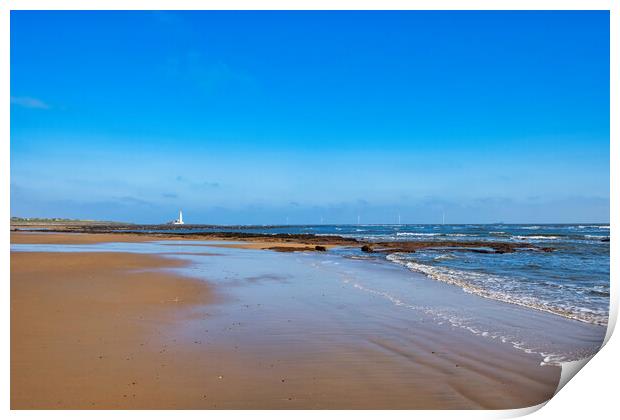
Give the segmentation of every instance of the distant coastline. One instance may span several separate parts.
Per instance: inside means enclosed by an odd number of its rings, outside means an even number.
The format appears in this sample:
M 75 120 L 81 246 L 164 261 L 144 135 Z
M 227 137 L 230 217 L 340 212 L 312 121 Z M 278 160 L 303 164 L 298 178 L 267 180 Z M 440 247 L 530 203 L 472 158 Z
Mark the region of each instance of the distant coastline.
M 60 218 L 23 217 L 11 217 L 10 221 L 11 227 L 16 226 L 30 226 L 34 225 L 43 227 L 48 226 L 58 227 L 59 226 L 76 226 L 99 225 L 131 225 L 131 223 L 110 221 L 105 221 L 82 219 Z

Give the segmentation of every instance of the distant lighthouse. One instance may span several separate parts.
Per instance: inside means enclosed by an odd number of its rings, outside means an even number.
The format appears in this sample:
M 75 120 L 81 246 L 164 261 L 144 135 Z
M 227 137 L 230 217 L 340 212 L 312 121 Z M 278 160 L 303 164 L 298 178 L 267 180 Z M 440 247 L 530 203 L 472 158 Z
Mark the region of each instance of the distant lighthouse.
M 179 210 L 179 215 L 178 219 L 173 221 L 172 224 L 177 225 L 183 225 L 184 223 L 183 219 L 182 210 Z

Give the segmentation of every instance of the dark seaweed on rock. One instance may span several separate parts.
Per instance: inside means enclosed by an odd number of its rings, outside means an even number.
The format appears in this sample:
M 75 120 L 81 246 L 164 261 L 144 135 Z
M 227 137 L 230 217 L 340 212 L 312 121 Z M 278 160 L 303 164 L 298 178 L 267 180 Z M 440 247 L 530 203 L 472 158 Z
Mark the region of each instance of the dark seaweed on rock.
M 500 242 L 478 241 L 418 241 L 402 242 L 380 242 L 374 243 L 372 247 L 368 245 L 362 246 L 362 251 L 367 252 L 387 252 L 392 253 L 396 252 L 411 253 L 421 249 L 454 249 L 467 252 L 504 254 L 518 251 L 523 249 L 536 250 L 546 252 L 551 252 L 554 248 L 546 247 L 541 247 L 529 243 L 521 242 Z

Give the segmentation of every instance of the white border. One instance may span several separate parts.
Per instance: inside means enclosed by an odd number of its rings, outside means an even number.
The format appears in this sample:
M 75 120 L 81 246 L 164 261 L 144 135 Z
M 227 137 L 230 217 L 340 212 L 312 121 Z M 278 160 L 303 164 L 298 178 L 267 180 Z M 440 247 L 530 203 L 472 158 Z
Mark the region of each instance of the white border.
M 617 93 L 620 70 L 617 63 L 618 43 L 618 2 L 606 1 L 495 0 L 408 1 L 396 0 L 370 1 L 315 0 L 290 2 L 273 0 L 255 1 L 248 0 L 214 1 L 179 0 L 175 1 L 157 0 L 56 0 L 0 0 L 0 89 L 4 100 L 0 101 L 0 171 L 2 175 L 0 217 L 6 224 L 2 234 L 4 249 L 2 256 L 2 277 L 1 310 L 3 337 L 0 386 L 3 409 L 9 411 L 10 361 L 9 337 L 10 295 L 9 277 L 10 163 L 9 155 L 10 123 L 10 65 L 10 10 L 184 10 L 286 9 L 291 10 L 387 9 L 448 10 L 611 10 L 611 115 L 618 115 Z M 603 352 L 595 356 L 576 381 L 572 381 L 548 403 L 548 407 L 535 413 L 534 418 L 558 418 L 609 417 L 609 413 L 617 412 L 614 391 L 619 371 L 617 361 L 613 360 L 620 347 L 617 337 L 608 342 Z M 226 419 L 242 415 L 275 418 L 307 418 L 318 415 L 336 418 L 353 416 L 363 418 L 377 415 L 409 419 L 412 415 L 427 418 L 496 418 L 513 417 L 530 413 L 544 405 L 527 409 L 498 411 L 323 411 L 319 413 L 308 411 L 207 411 L 176 411 L 173 416 L 197 418 L 206 415 Z M 616 231 L 620 209 L 620 196 L 617 191 L 618 169 L 614 164 L 620 155 L 617 124 L 612 117 L 610 134 L 611 178 L 611 231 Z M 8 414 L 27 418 L 40 417 L 61 418 L 74 417 L 107 418 L 111 413 L 103 411 L 16 411 Z M 611 295 L 610 326 L 606 339 L 608 340 L 617 320 L 618 308 L 618 287 L 615 280 L 618 271 L 619 251 L 612 240 L 611 253 Z M 146 417 L 155 419 L 174 414 L 166 411 L 114 411 L 113 416 L 123 418 Z

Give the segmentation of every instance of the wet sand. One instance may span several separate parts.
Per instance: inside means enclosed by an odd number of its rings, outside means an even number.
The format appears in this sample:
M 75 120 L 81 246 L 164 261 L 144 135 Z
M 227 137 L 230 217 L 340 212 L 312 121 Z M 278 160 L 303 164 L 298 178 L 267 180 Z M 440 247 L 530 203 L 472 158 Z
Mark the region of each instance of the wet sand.
M 92 244 L 110 242 L 142 242 L 160 240 L 156 235 L 150 236 L 139 234 L 110 234 L 91 234 L 69 233 L 56 233 L 16 231 L 11 231 L 11 244 L 72 244 L 76 245 L 83 244 Z
M 148 399 L 137 399 L 135 382 L 146 372 L 163 369 L 158 341 L 163 331 L 174 328 L 191 314 L 191 308 L 213 302 L 214 296 L 207 283 L 155 271 L 159 268 L 183 265 L 181 261 L 145 255 L 110 253 L 11 253 L 11 405 L 13 409 L 34 408 L 128 408 L 170 401 L 177 390 L 163 378 L 140 382 L 141 390 L 147 389 Z
M 540 366 L 539 358 L 493 342 L 426 323 L 423 319 L 390 320 L 370 299 L 363 315 L 355 302 L 337 296 L 338 287 L 321 289 L 309 279 L 300 285 L 297 280 L 283 275 L 283 265 L 294 255 L 282 255 L 275 260 L 249 277 L 232 273 L 223 280 L 190 278 L 192 266 L 181 260 L 153 255 L 111 252 L 77 253 L 11 252 L 11 408 L 143 408 L 228 408 L 444 408 L 518 408 L 537 404 L 551 397 L 559 380 L 559 366 Z M 67 244 L 94 244 L 112 240 L 99 235 L 11 234 L 12 243 Z M 223 256 L 197 251 L 201 257 L 227 266 Z
M 11 243 L 18 244 L 59 244 L 74 245 L 93 244 L 111 242 L 146 242 L 164 240 L 170 239 L 171 235 L 165 234 L 154 234 L 108 233 L 86 234 L 81 233 L 31 232 L 19 232 L 13 231 L 11 234 Z M 306 243 L 290 241 L 280 241 L 274 240 L 268 241 L 248 238 L 241 241 L 229 241 L 216 245 L 220 247 L 229 247 L 243 249 L 268 249 L 279 248 L 283 251 L 293 251 L 314 250 L 316 246 L 310 246 Z M 173 236 L 174 240 L 191 242 L 201 239 L 197 238 L 178 236 Z M 325 244 L 323 246 L 327 249 L 331 249 L 335 245 Z

